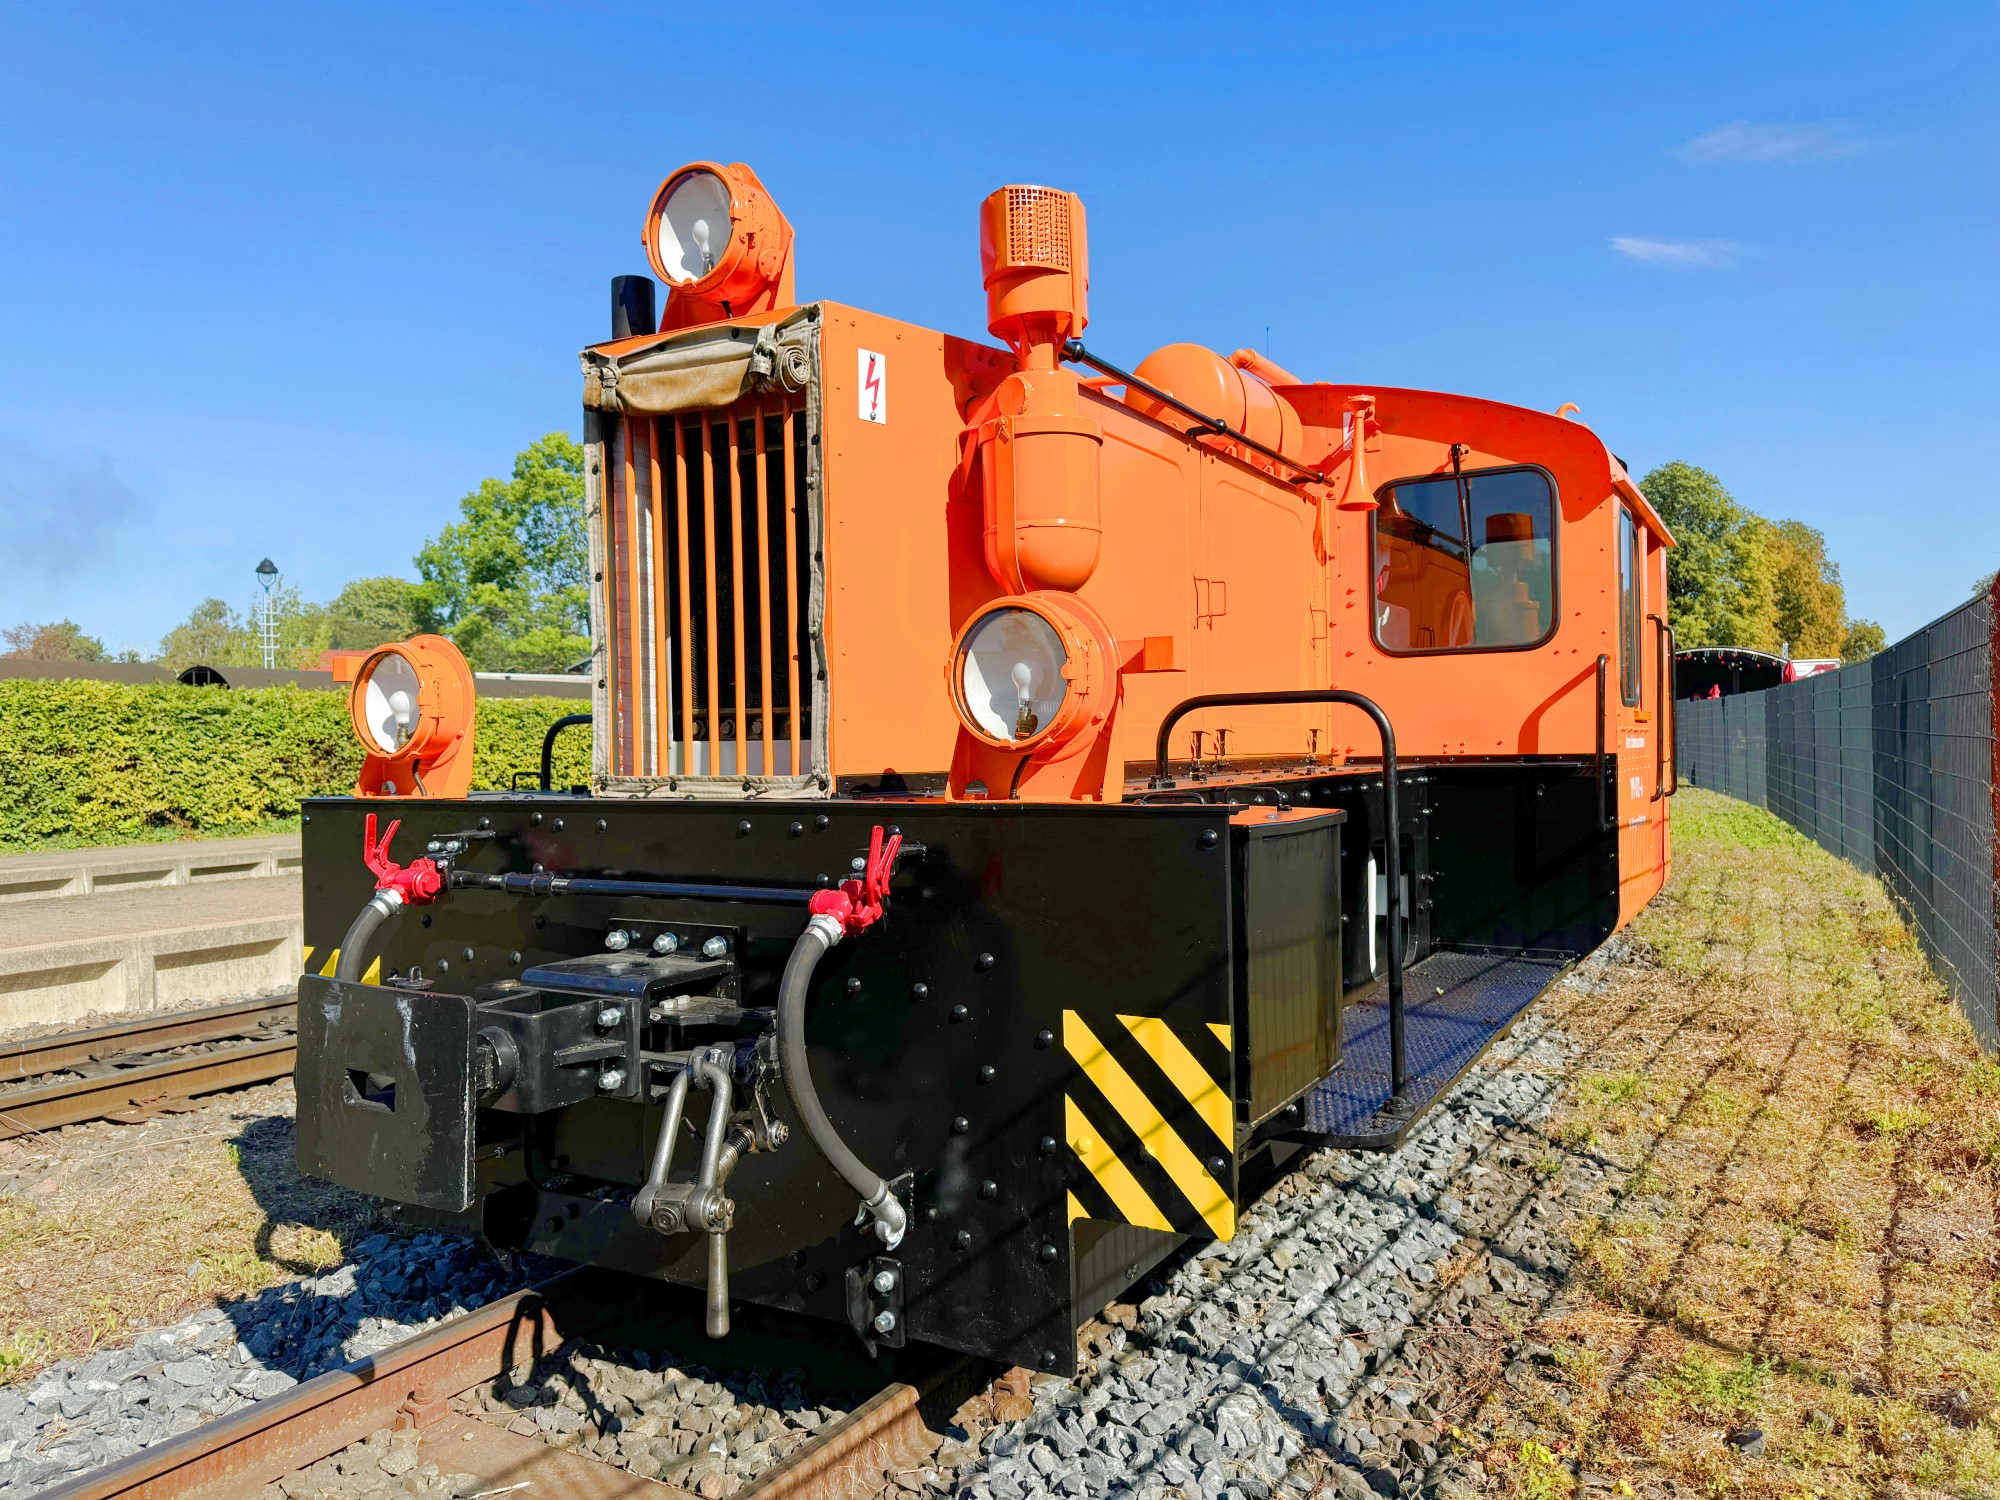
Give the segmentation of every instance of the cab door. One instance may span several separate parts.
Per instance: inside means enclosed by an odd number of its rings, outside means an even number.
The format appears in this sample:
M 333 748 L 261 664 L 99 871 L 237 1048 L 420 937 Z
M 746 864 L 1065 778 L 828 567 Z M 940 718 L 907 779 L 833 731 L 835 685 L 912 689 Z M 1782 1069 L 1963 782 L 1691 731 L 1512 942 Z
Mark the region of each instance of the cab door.
M 1613 803 L 1617 828 L 1621 926 L 1661 888 L 1667 871 L 1666 809 L 1672 774 L 1665 737 L 1672 705 L 1667 701 L 1670 677 L 1665 646 L 1666 591 L 1663 541 L 1629 505 L 1621 502 L 1616 511 L 1617 643 L 1611 707 L 1617 770 Z

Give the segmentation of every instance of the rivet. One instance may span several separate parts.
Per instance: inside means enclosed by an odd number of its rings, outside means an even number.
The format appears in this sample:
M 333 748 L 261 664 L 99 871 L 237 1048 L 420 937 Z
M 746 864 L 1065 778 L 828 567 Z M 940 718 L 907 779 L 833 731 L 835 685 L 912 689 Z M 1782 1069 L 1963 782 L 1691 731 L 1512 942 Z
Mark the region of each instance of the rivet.
M 547 924 L 547 919 L 545 915 L 541 914 L 537 914 L 534 920 L 534 924 L 537 929 L 545 928 Z
M 929 996 L 928 984 L 918 982 L 911 985 L 910 993 L 912 1001 L 921 1002 L 927 1000 Z
M 846 980 L 845 987 L 848 994 L 853 995 L 859 994 L 862 989 L 862 981 L 857 977 L 851 977 Z
M 491 819 L 482 817 L 479 822 L 479 828 L 483 831 L 491 829 Z
M 553 830 L 559 832 L 563 831 L 565 827 L 565 820 L 561 818 L 556 818 L 552 824 Z
M 423 913 L 421 919 L 421 925 L 426 928 L 432 927 L 433 922 L 433 918 L 431 913 Z
M 795 821 L 789 825 L 788 831 L 790 835 L 796 837 L 802 835 L 804 828 L 803 822 Z
M 970 1013 L 968 1005 L 962 1003 L 957 1003 L 952 1006 L 951 1017 L 954 1022 L 962 1022 L 969 1018 Z
M 1059 1252 L 1054 1244 L 1045 1242 L 1038 1249 L 1038 1257 L 1045 1263 L 1052 1263 L 1058 1258 Z
M 992 1081 L 996 1071 L 992 1064 L 982 1064 L 979 1069 L 979 1078 L 982 1083 L 987 1083 Z
M 1040 1153 L 1045 1156 L 1053 1154 L 1059 1144 L 1054 1136 L 1043 1136 L 1038 1144 Z
M 933 1204 L 925 1207 L 922 1212 L 922 1216 L 926 1222 L 933 1222 L 939 1217 L 939 1208 Z
M 1227 1164 L 1221 1156 L 1212 1156 L 1206 1160 L 1207 1169 L 1211 1175 L 1219 1178 L 1225 1174 Z
M 608 820 L 601 818 L 596 821 L 596 830 L 601 833 L 608 831 Z
M 969 1249 L 972 1244 L 973 1237 L 970 1231 L 962 1229 L 955 1235 L 955 1242 L 960 1250 Z
M 824 830 L 829 827 L 830 820 L 827 815 L 822 814 L 815 817 L 814 825 L 816 830 Z
M 438 963 L 438 968 L 440 972 L 449 972 L 449 960 L 444 959 L 440 959 Z
M 1051 1030 L 1043 1029 L 1038 1032 L 1035 1039 L 1036 1048 L 1047 1049 L 1054 1041 L 1054 1034 Z
M 543 822 L 543 814 L 538 811 L 532 813 L 530 819 L 531 824 L 538 826 Z
M 994 965 L 995 960 L 991 953 L 981 952 L 975 960 L 975 969 L 982 972 L 990 970 Z
M 951 1122 L 950 1130 L 953 1135 L 962 1135 L 967 1133 L 970 1128 L 969 1120 L 963 1116 L 955 1116 Z
M 989 1179 L 981 1182 L 978 1191 L 981 1198 L 989 1200 L 997 1196 L 998 1186 L 996 1181 Z
M 1200 843 L 1203 848 L 1214 848 L 1218 841 L 1218 834 L 1214 829 L 1203 831 L 1200 838 Z
M 1057 1356 L 1054 1350 L 1046 1350 L 1041 1353 L 1040 1362 L 1043 1368 L 1053 1370 L 1057 1364 Z
M 522 953 L 517 950 L 515 951 L 510 951 L 508 960 L 510 964 L 518 966 L 522 961 Z
M 1079 1157 L 1086 1156 L 1092 1151 L 1094 1144 L 1092 1138 L 1086 1135 L 1079 1135 L 1073 1144 L 1073 1148 Z
M 473 948 L 468 947 L 463 950 L 463 958 L 469 962 L 474 959 L 475 953 Z
M 752 824 L 747 820 L 743 820 L 738 822 L 736 830 L 739 836 L 748 835 L 752 830 Z

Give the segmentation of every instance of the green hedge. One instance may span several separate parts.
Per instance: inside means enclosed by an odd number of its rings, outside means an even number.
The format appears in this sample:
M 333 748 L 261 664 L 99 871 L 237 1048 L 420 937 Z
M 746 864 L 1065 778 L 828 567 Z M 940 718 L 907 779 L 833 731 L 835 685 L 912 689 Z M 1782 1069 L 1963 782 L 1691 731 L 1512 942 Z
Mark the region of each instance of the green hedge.
M 79 846 L 137 840 L 256 833 L 296 819 L 301 798 L 351 791 L 362 757 L 348 719 L 346 693 L 285 687 L 257 690 L 127 685 L 109 682 L 0 679 L 0 850 Z M 555 718 L 587 707 L 576 699 L 483 699 L 478 706 L 474 785 L 482 790 L 507 787 L 514 771 L 538 769 L 542 735 Z M 581 728 L 565 733 L 558 745 L 556 771 L 559 786 L 587 780 L 590 734 Z

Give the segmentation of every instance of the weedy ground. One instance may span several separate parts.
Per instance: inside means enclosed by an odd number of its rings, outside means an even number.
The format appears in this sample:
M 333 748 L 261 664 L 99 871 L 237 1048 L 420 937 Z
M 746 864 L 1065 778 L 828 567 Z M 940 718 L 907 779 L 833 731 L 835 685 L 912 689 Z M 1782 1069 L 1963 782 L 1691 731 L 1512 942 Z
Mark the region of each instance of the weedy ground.
M 1690 788 L 1674 802 L 1674 878 L 1635 923 L 1633 957 L 1592 994 L 1560 989 L 1545 1002 L 1585 1059 L 1564 1111 L 1547 1126 L 1554 1168 L 1584 1152 L 1615 1164 L 1616 1189 L 1576 1218 L 1573 1280 L 1542 1325 L 1529 1329 L 1539 1371 L 1500 1386 L 1484 1422 L 1488 1471 L 1517 1495 L 1984 1496 L 2000 1494 L 2000 1239 L 1996 1239 L 1996 1166 L 2000 1166 L 2000 1066 L 1983 1055 L 1880 886 L 1758 809 Z
M 102 1342 L 125 1343 L 139 1327 L 170 1322 L 198 1308 L 341 1264 L 346 1246 L 391 1223 L 384 1206 L 296 1174 L 293 1161 L 293 1086 L 287 1081 L 215 1097 L 192 1111 L 134 1127 L 101 1122 L 0 1142 L 0 1385 L 23 1380 L 53 1360 L 85 1354 Z

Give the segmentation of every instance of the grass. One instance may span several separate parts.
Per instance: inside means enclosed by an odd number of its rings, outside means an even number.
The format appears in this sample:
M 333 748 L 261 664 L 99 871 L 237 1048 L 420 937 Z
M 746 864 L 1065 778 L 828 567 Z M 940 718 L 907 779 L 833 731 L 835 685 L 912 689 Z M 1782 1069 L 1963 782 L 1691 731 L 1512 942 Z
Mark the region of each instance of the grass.
M 393 1223 L 385 1205 L 296 1176 L 288 1083 L 223 1097 L 190 1114 L 137 1127 L 100 1123 L 0 1143 L 0 1386 L 25 1380 L 49 1362 L 128 1340 L 139 1326 L 168 1323 L 204 1305 L 249 1297 L 276 1283 L 334 1267 L 345 1259 L 344 1247 Z
M 1616 1186 L 1576 1222 L 1573 1284 L 1533 1335 L 1554 1349 L 1558 1401 L 1503 1388 L 1495 1480 L 1517 1496 L 1563 1495 L 1586 1472 L 1638 1493 L 1669 1484 L 1680 1494 L 1801 1497 L 2000 1496 L 2000 1065 L 1982 1055 L 1879 885 L 1758 809 L 1691 788 L 1674 803 L 1675 879 L 1633 924 L 1638 957 L 1598 993 L 1558 991 L 1550 1014 L 1584 1056 L 1566 1107 L 1546 1128 L 1552 1150 L 1588 1148 L 1617 1166 Z M 1751 1426 L 1766 1434 L 1762 1456 L 1740 1454 L 1723 1439 Z
M 145 844 L 186 842 L 223 838 L 242 838 L 300 832 L 300 817 L 294 816 L 268 818 L 225 826 L 197 828 L 174 824 L 165 824 L 96 835 L 71 832 L 48 839 L 0 839 L 0 855 Z

